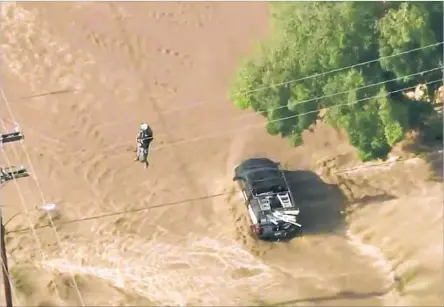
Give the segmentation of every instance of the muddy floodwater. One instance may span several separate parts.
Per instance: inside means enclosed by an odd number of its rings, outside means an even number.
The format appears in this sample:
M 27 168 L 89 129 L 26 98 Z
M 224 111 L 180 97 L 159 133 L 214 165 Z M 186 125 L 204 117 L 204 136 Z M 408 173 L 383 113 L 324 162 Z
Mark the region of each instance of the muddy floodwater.
M 36 306 L 85 305 L 208 305 L 374 306 L 416 304 L 441 302 L 442 268 L 442 193 L 439 182 L 426 181 L 429 168 L 425 161 L 395 163 L 332 175 L 335 170 L 351 169 L 358 163 L 353 150 L 341 134 L 323 125 L 305 135 L 305 145 L 295 149 L 289 146 L 288 141 L 266 134 L 263 117 L 248 111 L 239 111 L 228 99 L 228 89 L 237 66 L 253 47 L 255 41 L 265 37 L 269 30 L 267 3 L 109 2 L 22 3 L 4 2 L 1 6 L 1 78 L 0 113 L 5 129 L 12 129 L 16 121 L 25 132 L 26 142 L 5 147 L 0 157 L 2 164 L 26 165 L 34 175 L 1 188 L 6 219 L 20 212 L 9 224 L 7 241 L 15 304 Z M 293 179 L 292 189 L 303 213 L 306 227 L 304 235 L 289 242 L 269 243 L 256 241 L 249 235 L 247 217 L 239 192 L 231 181 L 233 169 L 241 160 L 253 156 L 265 156 L 287 164 Z M 134 141 L 142 120 L 150 123 L 155 135 L 148 170 L 134 160 Z M 405 270 L 424 276 L 413 289 L 399 285 L 399 278 Z M 49 223 L 45 213 L 35 208 L 46 203 L 58 204 L 53 220 L 57 227 L 38 227 Z M 366 203 L 347 216 L 345 204 L 365 197 Z M 140 209 L 172 202 L 179 204 L 147 210 Z M 409 213 L 398 213 L 401 204 Z M 412 227 L 404 223 L 407 218 L 416 225 Z

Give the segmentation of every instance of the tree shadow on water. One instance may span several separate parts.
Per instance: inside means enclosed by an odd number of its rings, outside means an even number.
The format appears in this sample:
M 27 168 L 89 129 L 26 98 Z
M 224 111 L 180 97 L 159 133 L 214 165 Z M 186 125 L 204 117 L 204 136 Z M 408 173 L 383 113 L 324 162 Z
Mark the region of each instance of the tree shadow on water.
M 311 171 L 303 170 L 290 171 L 286 170 L 284 173 L 289 185 L 296 204 L 300 209 L 299 221 L 302 225 L 301 234 L 337 233 L 344 230 L 345 222 L 343 213 L 347 201 L 345 196 L 337 185 L 325 183 L 317 174 Z
M 443 181 L 443 154 L 442 150 L 441 150 L 429 154 L 425 156 L 425 160 L 429 165 L 433 174 L 433 178 L 437 180 L 438 181 Z

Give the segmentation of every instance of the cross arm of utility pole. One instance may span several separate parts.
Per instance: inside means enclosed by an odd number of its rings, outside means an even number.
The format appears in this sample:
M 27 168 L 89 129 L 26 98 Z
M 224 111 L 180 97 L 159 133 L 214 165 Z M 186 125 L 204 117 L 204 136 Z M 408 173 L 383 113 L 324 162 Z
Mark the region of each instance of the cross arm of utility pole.
M 12 180 L 29 176 L 29 174 L 26 168 L 22 166 L 20 167 L 8 167 L 4 168 L 0 167 L 0 183 L 3 183 Z
M 7 261 L 7 256 L 5 244 L 5 229 L 3 223 L 3 218 L 0 206 L 0 256 L 2 269 L 1 269 L 3 277 L 5 297 L 6 303 L 6 307 L 12 307 L 13 305 L 12 299 L 11 286 L 9 278 L 9 273 Z M 30 176 L 25 167 L 13 167 L 15 166 L 7 167 L 0 167 L 0 186 L 1 186 L 8 181 Z M 24 140 L 24 136 L 17 124 L 13 132 L 6 133 L 4 134 L 0 134 L 0 148 L 5 144 Z
M 20 130 L 18 126 L 17 125 L 13 132 L 6 133 L 4 134 L 0 134 L 0 147 L 4 144 L 13 142 L 20 141 L 24 140 L 24 135 Z

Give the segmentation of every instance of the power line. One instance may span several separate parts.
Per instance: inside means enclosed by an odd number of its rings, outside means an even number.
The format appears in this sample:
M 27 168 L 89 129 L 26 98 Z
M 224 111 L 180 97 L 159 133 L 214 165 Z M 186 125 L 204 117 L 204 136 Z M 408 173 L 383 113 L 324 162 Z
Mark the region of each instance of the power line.
M 401 79 L 423 74 L 431 72 L 442 69 L 444 66 L 439 66 L 433 69 L 425 70 L 421 71 L 407 75 L 402 76 L 388 80 L 383 81 L 375 83 L 368 84 L 363 86 L 344 91 L 326 95 L 320 96 L 297 102 L 297 106 L 305 103 L 322 99 L 326 98 L 330 98 L 338 95 L 345 94 L 357 91 L 363 89 L 396 81 Z M 277 110 L 283 108 L 288 108 L 287 104 L 282 106 L 279 106 L 267 109 L 260 109 L 253 113 L 242 115 L 235 117 L 233 121 L 234 121 L 255 115 L 258 112 Z M 96 126 L 96 128 L 111 125 L 117 125 L 122 123 L 126 123 L 133 122 L 133 119 L 128 121 L 118 122 L 112 122 L 103 124 Z M 411 87 L 402 89 L 397 91 L 401 91 L 408 89 L 412 89 L 416 87 Z M 297 117 L 299 114 L 289 117 L 292 118 Z M 149 151 L 151 151 L 158 149 L 155 147 Z M 392 91 L 388 94 L 396 92 L 396 91 Z M 284 120 L 282 119 L 278 119 L 275 121 Z M 126 142 L 119 145 L 127 144 Z M 159 135 L 164 135 L 162 134 L 156 134 Z M 182 142 L 181 140 L 177 142 Z
M 357 103 L 375 98 L 385 97 L 391 94 L 402 91 L 410 89 L 415 88 L 415 86 L 411 86 L 386 93 L 386 95 L 377 95 L 361 99 L 354 102 L 350 103 L 339 104 L 318 110 L 314 110 L 309 112 L 302 113 L 287 117 L 275 120 L 268 122 L 274 122 L 281 121 L 313 113 L 318 112 L 322 110 L 327 110 L 331 108 L 342 106 L 352 105 Z M 219 136 L 225 134 L 239 131 L 239 129 L 235 129 L 222 133 L 214 134 L 206 136 L 200 136 L 190 140 L 180 141 L 172 143 L 152 149 L 155 150 L 160 149 L 164 147 L 186 143 Z M 134 209 L 134 212 L 166 206 L 176 204 L 184 203 L 189 202 L 195 200 L 199 200 L 200 198 L 195 199 L 191 199 L 175 202 L 173 203 L 161 204 L 157 206 Z M 86 220 L 97 219 L 95 218 L 110 216 L 132 212 L 132 211 L 126 211 L 110 213 L 103 215 L 90 217 L 83 219 L 72 221 L 64 222 L 67 223 L 71 223 L 79 221 Z M 223 193 L 221 194 L 212 195 L 208 196 L 204 196 L 203 199 L 205 199 L 220 196 L 227 193 Z M 247 129 L 259 127 L 263 127 L 263 123 L 259 125 L 251 125 L 244 128 Z M 439 79 L 425 83 L 430 84 L 442 81 Z M 49 225 L 38 227 L 43 228 L 49 227 Z M 11 231 L 14 232 L 19 232 L 23 230 L 21 230 Z
M 240 91 L 237 95 L 247 94 L 259 91 L 266 89 L 289 84 L 305 80 L 314 78 L 349 69 L 359 67 L 365 65 L 385 59 L 404 55 L 421 50 L 438 46 L 444 43 L 444 42 L 439 42 L 434 44 L 433 44 L 422 47 L 406 50 L 406 51 L 391 55 L 377 58 L 366 62 L 363 62 L 348 66 L 328 71 L 321 73 L 314 74 L 297 79 L 294 79 L 284 82 L 261 87 L 247 91 Z M 185 110 L 205 105 L 210 104 L 210 102 L 201 102 L 182 107 L 176 108 L 166 111 L 161 111 L 162 114 L 166 114 L 178 112 L 182 112 Z M 405 76 L 397 78 L 387 81 L 381 83 L 391 82 L 402 79 L 407 77 L 416 75 L 422 72 L 414 74 Z M 115 125 L 116 121 L 111 122 L 102 124 L 101 127 L 111 125 Z M 130 122 L 134 122 L 134 118 L 133 120 L 129 120 L 121 121 L 122 124 Z M 334 95 L 338 95 L 341 93 L 333 94 Z M 322 99 L 320 98 L 312 98 L 315 99 Z M 369 87 L 365 86 L 361 88 Z
M 302 78 L 274 84 L 270 85 L 270 86 L 258 88 L 253 90 L 246 91 L 243 93 L 249 93 L 259 91 L 264 89 L 288 84 L 304 80 L 321 76 L 351 68 L 352 68 L 372 63 L 380 60 L 384 58 L 388 58 L 406 54 L 420 50 L 436 46 L 442 44 L 442 42 L 414 49 L 392 55 L 357 64 L 321 73 L 316 74 Z M 424 71 L 406 76 L 401 77 L 390 80 L 368 85 L 357 88 L 351 90 L 323 96 L 310 99 L 305 101 L 301 101 L 300 103 L 303 103 L 342 94 L 377 85 L 397 80 L 410 76 L 416 75 L 436 70 L 441 68 L 435 68 L 435 69 Z M 298 114 L 297 115 L 281 119 L 274 121 L 279 121 L 288 119 L 312 113 L 319 110 Z M 275 109 L 283 108 L 288 106 L 281 106 Z M 170 144 L 173 145 L 181 142 L 181 141 Z M 388 94 L 396 92 L 397 91 L 392 91 Z M 334 108 L 341 105 L 335 105 Z M 182 110 L 183 108 L 179 109 L 174 111 Z M 160 146 L 163 148 L 168 146 Z M 152 150 L 159 149 L 160 148 L 156 148 Z M 348 104 L 342 104 L 345 105 L 350 105 Z M 41 193 L 43 191 L 40 189 Z M 375 96 L 370 98 L 377 97 Z
M 247 130 L 251 129 L 260 128 L 272 123 L 283 121 L 296 118 L 302 116 L 315 113 L 322 111 L 327 110 L 334 108 L 353 105 L 358 103 L 376 98 L 381 98 L 390 96 L 392 94 L 400 92 L 407 90 L 416 88 L 416 86 L 412 86 L 388 92 L 384 95 L 377 95 L 364 98 L 358 100 L 350 103 L 342 103 L 327 107 L 293 115 L 274 120 L 270 120 L 265 123 L 263 123 L 252 125 L 245 125 L 245 126 L 223 131 L 223 132 L 216 133 L 205 135 L 198 136 L 193 138 L 167 143 L 165 145 L 161 145 L 157 147 L 153 147 L 150 151 L 156 151 L 168 147 L 172 146 L 176 146 L 199 141 L 207 139 L 218 138 L 230 134 L 237 133 L 242 130 Z M 440 78 L 435 80 L 424 83 L 426 85 L 432 84 L 443 81 Z M 126 146 L 131 142 L 124 142 L 119 144 L 114 144 L 112 149 L 115 149 L 116 146 Z M 103 151 L 107 151 L 106 147 Z
M 1 148 L 2 152 L 8 163 L 8 168 L 12 172 L 5 172 L 3 168 L 0 167 L 2 171 L 1 178 L 2 183 L 9 180 L 13 180 L 17 189 L 21 202 L 29 222 L 30 228 L 37 243 L 38 248 L 44 259 L 46 254 L 43 250 L 42 245 L 33 227 L 33 224 L 30 218 L 28 210 L 24 201 L 23 195 L 17 182 L 15 179 L 25 176 L 22 174 L 18 174 L 16 170 L 13 169 L 4 149 Z M 3 217 L 1 213 L 0 216 L 1 220 L 0 225 L 1 236 L 0 237 L 3 277 L 5 290 L 6 306 L 12 306 L 11 283 L 10 285 L 11 280 L 7 263 L 7 256 L 5 244 L 5 228 L 3 222 Z M 10 133 L 6 140 L 1 134 L 0 147 L 6 142 L 12 142 L 20 140 L 24 138 L 24 137 L 19 130 L 18 133 Z M 22 305 L 17 296 L 16 291 L 14 291 L 15 299 L 18 305 Z M 60 294 L 57 287 L 55 287 L 55 291 L 61 303 Z M 2 120 L 2 124 L 6 133 L 6 126 Z M 23 169 L 26 174 L 27 175 L 26 169 Z
M 132 213 L 136 213 L 148 210 L 156 209 L 164 207 L 176 206 L 194 202 L 216 198 L 227 195 L 235 194 L 232 190 L 227 192 L 223 192 L 192 198 L 169 202 L 164 202 L 157 205 L 146 207 L 146 206 L 130 209 L 94 215 L 77 219 L 74 219 L 57 223 L 58 226 L 69 225 L 67 224 L 79 223 L 94 220 L 126 214 Z M 401 159 L 394 161 L 387 161 L 376 164 L 345 169 L 333 172 L 330 174 L 341 174 L 365 168 L 380 167 L 383 165 L 404 162 L 408 159 Z M 287 178 L 286 181 L 294 184 L 295 182 L 299 183 L 316 180 L 312 178 L 302 179 L 297 179 Z M 7 233 L 19 233 L 28 232 L 32 229 L 28 228 L 17 229 L 8 231 Z M 52 227 L 49 223 L 45 225 L 35 226 L 35 229 L 40 229 Z M 296 172 L 300 171 L 304 172 L 307 170 L 290 170 L 282 169 L 285 177 L 285 172 Z M 256 181 L 265 181 L 270 179 L 269 178 L 258 180 Z
M 438 45 L 442 44 L 442 42 L 436 44 L 414 49 L 394 55 L 383 57 L 370 61 L 322 73 L 317 74 L 299 79 L 271 85 L 266 87 L 258 88 L 254 90 L 246 91 L 243 93 L 249 93 L 259 91 L 271 87 L 284 85 L 308 79 L 351 68 L 372 63 L 378 61 L 383 58 L 388 58 L 405 54 Z M 118 212 L 100 216 L 101 217 L 109 216 L 131 212 L 138 212 L 144 210 L 174 205 L 186 202 L 194 201 L 217 197 L 227 194 L 226 192 L 203 197 L 185 200 L 178 202 L 162 204 L 146 208 L 141 208 L 129 210 L 126 212 Z M 51 223 L 43 227 L 38 226 L 33 229 L 48 227 L 52 227 L 56 233 L 60 245 L 61 242 L 54 224 L 50 216 L 49 215 Z M 90 217 L 79 220 L 68 221 L 60 224 L 61 225 L 80 221 L 84 221 L 98 218 L 97 216 L 95 217 Z M 46 202 L 40 185 L 36 176 L 34 178 L 41 194 L 43 201 Z M 0 89 L 4 98 L 6 104 L 7 104 L 12 116 L 12 111 L 2 89 Z M 27 156 L 28 161 L 31 167 L 31 162 L 27 151 L 23 145 L 23 150 Z M 312 113 L 316 111 L 299 114 L 296 116 L 300 116 Z M 339 95 L 350 91 L 338 93 L 329 96 Z M 284 119 L 280 119 L 278 121 L 296 117 L 295 115 Z M 74 278 L 72 278 L 77 288 L 77 292 L 79 290 Z M 325 98 L 325 97 L 315 98 L 308 101 Z M 9 232 L 20 232 L 24 230 L 17 230 Z M 163 114 L 172 112 L 174 111 L 168 112 L 159 112 Z M 182 108 L 175 111 L 177 112 L 186 108 Z M 169 143 L 173 145 L 180 142 Z M 83 300 L 78 292 L 83 305 Z M 333 108 L 340 105 L 332 106 Z M 161 146 L 160 148 L 167 147 L 165 146 Z M 347 106 L 351 104 L 343 104 Z M 374 87 L 376 85 L 369 85 Z M 196 104 L 192 107 L 198 106 Z M 27 231 L 31 230 L 29 227 Z M 365 86 L 364 88 L 370 86 Z M 389 93 L 394 93 L 395 91 Z M 354 90 L 360 89 L 358 88 Z M 378 96 L 374 96 L 373 98 Z
M 32 174 L 32 178 L 33 178 L 40 193 L 41 198 L 44 204 L 46 203 L 46 200 L 38 179 L 33 164 L 27 151 L 24 144 L 20 144 L 22 145 L 22 149 L 25 155 Z M 13 121 L 16 122 L 15 117 L 2 87 L 0 85 L 0 94 Z M 81 293 L 73 272 L 70 269 L 70 276 L 82 306 L 85 306 Z M 54 231 L 60 250 L 62 250 L 61 240 L 52 218 L 48 212 L 47 216 Z M 14 153 L 18 158 L 18 154 L 14 147 Z
M 302 104 L 310 101 L 317 100 L 321 99 L 351 92 L 357 91 L 361 89 L 383 84 L 389 82 L 395 81 L 404 78 L 408 77 L 422 74 L 438 70 L 443 68 L 442 66 L 431 69 L 422 71 L 388 80 L 366 85 L 349 90 L 332 94 L 321 96 L 298 102 L 298 104 Z M 233 129 L 233 130 L 215 134 L 204 136 L 199 136 L 193 139 L 179 141 L 167 143 L 166 145 L 155 147 L 149 151 L 152 151 L 173 145 L 177 145 L 202 139 L 207 139 L 238 131 L 238 129 Z M 302 113 L 275 120 L 269 121 L 264 125 L 266 125 L 271 122 L 275 122 L 288 119 L 295 118 L 299 116 L 305 115 L 317 112 L 322 110 L 326 110 L 330 108 L 339 106 L 348 105 L 348 103 L 344 104 L 340 104 L 325 108 L 304 113 Z M 387 93 L 390 94 L 409 89 L 415 88 L 413 87 L 409 87 Z M 259 125 L 250 126 L 243 129 L 248 129 L 261 127 L 264 124 L 257 124 Z M 112 145 L 115 146 L 119 146 L 129 144 L 127 142 Z M 268 109 L 271 110 L 282 108 L 288 106 L 279 106 L 279 107 Z M 245 116 L 239 116 L 239 118 L 255 115 L 254 114 L 248 114 Z M 359 101 L 369 100 L 374 97 L 368 97 L 370 98 L 365 98 Z M 430 84 L 435 83 L 435 81 L 425 83 Z
M 415 73 L 398 77 L 391 79 L 369 84 L 359 87 L 344 91 L 326 95 L 320 96 L 297 102 L 297 106 L 305 103 L 333 97 L 339 95 L 355 92 L 356 92 L 363 89 L 388 83 L 400 80 L 406 78 L 418 75 L 422 75 L 433 71 L 439 70 L 443 68 L 443 66 L 439 66 L 432 69 L 420 71 Z M 260 109 L 255 112 L 261 112 L 281 109 L 284 108 L 288 108 L 287 104 L 282 106 L 280 106 L 268 109 Z
M 279 86 L 293 83 L 333 73 L 352 68 L 358 67 L 382 60 L 383 59 L 399 56 L 407 54 L 429 48 L 435 47 L 440 45 L 444 43 L 444 42 L 439 42 L 437 43 L 417 48 L 411 49 L 398 53 L 387 56 L 379 57 L 375 59 L 365 62 L 363 62 L 348 66 L 320 73 L 318 73 L 303 77 L 298 79 L 294 79 L 280 83 L 269 85 L 246 91 L 240 91 L 237 95 L 245 94 Z M 11 101 L 17 101 L 30 99 L 42 97 L 51 95 L 78 92 L 80 90 L 71 88 L 61 90 L 57 90 L 46 93 L 42 93 L 33 95 L 16 98 Z M 162 114 L 166 114 L 184 111 L 184 110 L 198 107 L 204 105 L 211 104 L 210 102 L 206 101 L 187 105 L 184 107 L 174 108 L 170 110 L 165 111 L 161 111 Z M 113 121 L 109 123 L 105 123 L 102 125 L 112 125 L 116 123 L 116 121 Z M 134 120 L 129 121 L 119 122 L 122 123 L 133 122 Z
M 239 94 L 245 94 L 258 91 L 277 86 L 281 86 L 301 81 L 318 77 L 337 72 L 344 70 L 361 66 L 369 64 L 380 61 L 381 59 L 385 59 L 407 54 L 428 48 L 435 47 L 444 43 L 441 40 L 441 42 L 413 49 L 410 49 L 399 53 L 377 58 L 372 60 L 340 68 L 320 73 L 315 74 L 297 79 L 291 80 L 284 82 L 262 87 L 247 91 L 242 92 Z
M 439 70 L 443 68 L 443 65 L 435 68 L 418 72 L 411 74 L 402 76 L 388 80 L 383 81 L 375 83 L 368 84 L 360 87 L 355 88 L 345 91 L 329 94 L 308 99 L 300 101 L 295 104 L 300 105 L 307 103 L 315 101 L 340 95 L 349 93 L 356 92 L 363 89 L 388 83 L 396 81 L 401 79 L 424 74 Z M 243 115 L 233 118 L 234 119 L 229 121 L 232 122 L 256 115 L 256 113 L 261 113 L 262 112 L 268 111 L 268 112 L 285 108 L 288 108 L 288 105 L 283 105 L 279 106 L 266 109 L 259 109 L 255 111 L 255 113 L 251 113 Z M 157 136 L 163 135 L 165 134 L 157 134 Z M 103 125 L 99 125 L 98 127 L 103 127 Z M 130 121 L 125 121 L 123 122 L 127 123 Z M 104 124 L 107 125 L 109 124 Z
M 57 224 L 61 226 L 78 222 L 82 222 L 92 220 L 120 215 L 128 213 L 135 213 L 148 210 L 153 209 L 164 207 L 179 205 L 202 200 L 210 199 L 218 197 L 229 194 L 228 192 L 223 192 L 225 193 L 220 193 L 204 196 L 193 198 L 186 199 L 172 202 L 163 203 L 156 205 L 148 207 L 141 207 L 133 209 L 128 209 L 123 211 L 119 211 L 97 215 L 78 219 L 75 219 L 63 222 Z M 29 231 L 29 228 L 25 228 L 21 229 L 8 231 L 8 233 L 12 233 L 25 232 Z M 47 228 L 52 226 L 48 224 L 46 225 L 36 226 L 36 229 Z
M 23 209 L 28 221 L 28 224 L 31 226 L 27 228 L 32 231 L 32 234 L 36 241 L 37 245 L 38 248 L 43 259 L 47 259 L 48 257 L 43 248 L 43 246 L 35 230 L 35 228 L 32 221 L 30 217 L 29 211 L 26 205 L 26 203 L 21 189 L 16 180 L 13 180 L 18 194 L 19 195 L 20 203 Z M 6 153 L 2 147 L 2 152 L 8 167 L 12 169 L 11 161 L 9 159 Z M 55 287 L 55 291 L 59 298 L 60 302 L 62 301 L 61 298 L 60 294 L 57 288 L 58 287 Z M 2 120 L 2 124 L 3 128 L 6 132 L 6 126 Z M 18 156 L 17 152 L 15 156 Z
M 3 213 L 0 206 L 0 255 L 2 266 L 2 275 L 3 279 L 6 304 L 7 307 L 13 307 L 12 290 L 7 257 L 5 238 L 5 229 L 3 221 Z M 0 167 L 0 185 L 2 185 L 11 180 L 13 180 L 17 185 L 16 179 L 29 176 L 25 168 L 19 169 L 15 169 L 10 164 L 8 168 Z M 1 147 L 5 144 L 23 140 L 24 138 L 23 134 L 17 129 L 13 133 L 0 134 L 0 145 Z
M 366 85 L 348 90 L 331 94 L 320 96 L 301 101 L 296 104 L 300 105 L 309 102 L 332 97 L 343 94 L 349 93 L 363 89 L 399 80 L 405 78 L 413 76 L 420 75 L 441 69 L 444 67 L 440 66 L 435 68 L 427 70 L 420 71 L 412 74 L 402 76 L 388 80 L 383 81 Z M 427 46 L 419 48 L 413 49 L 393 55 L 387 57 L 397 56 L 405 54 L 419 50 L 442 44 L 443 42 L 438 43 Z M 128 120 L 121 122 L 117 122 L 115 121 L 99 125 L 95 128 L 104 127 L 110 125 L 116 125 L 122 123 L 127 123 L 135 121 L 133 120 Z M 257 110 L 256 112 L 270 111 L 288 107 L 287 104 L 283 106 L 279 106 L 267 109 Z M 234 119 L 235 120 L 241 119 L 255 115 L 255 112 L 250 114 L 242 115 Z M 300 79 L 288 81 L 288 82 L 299 81 L 299 80 L 312 78 L 316 75 L 312 75 Z M 347 68 L 363 65 L 369 63 L 367 62 L 353 65 Z M 175 110 L 178 111 L 188 108 L 186 107 Z M 377 60 L 386 57 L 382 57 L 371 61 L 377 61 Z M 293 118 L 299 115 L 294 115 L 288 118 Z M 413 87 L 409 87 L 402 90 L 415 88 Z M 161 112 L 159 113 L 166 114 L 171 112 Z M 184 141 L 178 141 L 173 143 L 180 143 Z M 156 150 L 155 146 L 152 150 Z M 324 74 L 330 73 L 329 71 Z M 123 144 L 127 144 L 126 142 Z

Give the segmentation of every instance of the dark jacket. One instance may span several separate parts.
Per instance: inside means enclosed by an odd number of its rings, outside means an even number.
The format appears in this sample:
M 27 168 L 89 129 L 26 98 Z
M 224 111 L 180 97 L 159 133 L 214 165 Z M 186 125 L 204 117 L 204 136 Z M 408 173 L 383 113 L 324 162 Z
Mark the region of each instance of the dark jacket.
M 152 142 L 153 138 L 153 134 L 151 129 L 149 127 L 148 129 L 144 131 L 140 131 L 138 137 L 137 136 L 137 141 L 144 147 L 148 147 L 151 142 Z

